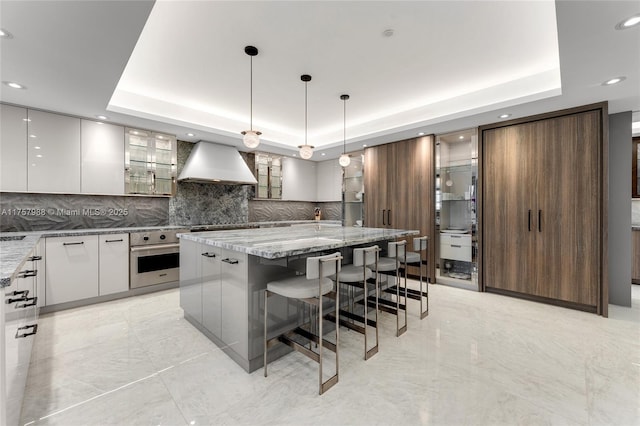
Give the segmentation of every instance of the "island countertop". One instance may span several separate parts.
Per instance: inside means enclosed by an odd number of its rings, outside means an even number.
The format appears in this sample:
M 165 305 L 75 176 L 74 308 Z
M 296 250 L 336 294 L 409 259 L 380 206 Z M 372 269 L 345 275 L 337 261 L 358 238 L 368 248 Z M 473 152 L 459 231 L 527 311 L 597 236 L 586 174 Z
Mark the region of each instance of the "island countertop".
M 288 256 L 304 254 L 385 240 L 390 240 L 406 236 L 419 234 L 419 230 L 408 230 L 356 227 L 348 227 L 310 224 L 312 225 L 294 226 L 286 228 L 264 228 L 177 234 L 180 238 L 269 259 L 274 259 Z

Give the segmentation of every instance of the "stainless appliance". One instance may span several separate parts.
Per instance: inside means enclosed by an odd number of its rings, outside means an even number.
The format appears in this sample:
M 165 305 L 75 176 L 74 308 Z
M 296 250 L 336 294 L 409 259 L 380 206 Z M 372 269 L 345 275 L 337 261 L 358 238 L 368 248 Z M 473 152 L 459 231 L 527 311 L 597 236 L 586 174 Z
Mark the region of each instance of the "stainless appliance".
M 175 281 L 179 281 L 179 241 L 177 234 L 188 230 L 166 230 L 162 231 L 153 231 L 130 233 L 130 288 L 136 288 Z

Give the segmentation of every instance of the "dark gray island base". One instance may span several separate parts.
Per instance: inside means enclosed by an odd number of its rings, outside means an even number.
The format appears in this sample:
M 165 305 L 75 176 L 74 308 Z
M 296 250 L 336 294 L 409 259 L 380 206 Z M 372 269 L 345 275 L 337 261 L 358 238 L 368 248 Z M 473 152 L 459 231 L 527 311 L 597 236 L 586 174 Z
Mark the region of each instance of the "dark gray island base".
M 180 234 L 180 302 L 186 319 L 203 333 L 249 373 L 263 366 L 263 340 L 264 290 L 269 281 L 304 273 L 304 259 L 310 255 L 322 252 L 333 252 L 354 246 L 380 244 L 406 236 L 419 234 L 414 230 L 403 230 L 315 225 L 305 225 L 286 228 L 268 228 L 205 232 Z M 292 328 L 300 322 L 302 316 L 296 301 L 274 297 L 269 306 L 268 335 L 275 335 Z M 269 350 L 269 359 L 275 359 L 290 351 L 289 347 L 282 345 Z

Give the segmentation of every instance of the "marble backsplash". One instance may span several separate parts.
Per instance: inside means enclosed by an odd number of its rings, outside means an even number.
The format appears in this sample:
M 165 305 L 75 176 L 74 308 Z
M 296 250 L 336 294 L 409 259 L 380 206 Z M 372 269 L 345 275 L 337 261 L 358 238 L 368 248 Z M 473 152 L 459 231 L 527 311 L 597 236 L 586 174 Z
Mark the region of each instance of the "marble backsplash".
M 25 193 L 0 193 L 0 232 L 18 232 L 31 231 L 131 227 L 148 226 L 169 226 L 169 197 L 115 196 L 83 195 Z
M 264 200 L 251 200 L 249 203 L 249 222 L 296 220 L 314 220 L 314 208 L 318 206 L 321 210 L 321 220 L 342 220 L 342 202 L 315 202 L 296 201 Z

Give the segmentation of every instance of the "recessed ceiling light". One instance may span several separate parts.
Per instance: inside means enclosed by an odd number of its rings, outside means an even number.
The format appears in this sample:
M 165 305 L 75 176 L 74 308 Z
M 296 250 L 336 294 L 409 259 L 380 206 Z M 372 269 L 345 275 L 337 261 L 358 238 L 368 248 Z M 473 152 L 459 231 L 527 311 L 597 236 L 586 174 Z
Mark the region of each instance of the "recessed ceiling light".
M 9 32 L 7 30 L 3 29 L 0 28 L 0 38 L 4 38 L 9 39 L 13 38 L 13 35 Z
M 366 147 L 367 147 L 367 144 L 364 144 L 361 146 Z
M 37 154 L 36 156 L 37 158 L 41 158 L 44 156 L 40 154 Z
M 463 140 L 464 138 L 463 134 L 462 136 L 461 134 L 459 137 L 459 140 Z
M 511 116 L 511 114 L 503 114 L 498 117 L 498 118 L 505 119 L 503 118 L 507 118 Z
M 26 89 L 26 87 L 18 83 L 9 81 L 5 81 L 2 83 L 6 85 L 9 87 L 16 89 Z
M 160 139 L 164 139 L 165 138 L 161 135 L 158 135 L 159 140 Z
M 31 122 L 31 119 L 27 118 L 23 118 L 22 120 L 26 122 Z
M 42 148 L 39 146 L 34 146 L 34 149 L 38 150 Z
M 383 33 L 382 33 L 384 37 L 392 37 L 394 34 L 394 30 L 392 29 L 388 29 L 384 30 Z
M 35 138 L 38 137 L 34 134 L 30 134 L 29 137 L 31 138 Z
M 421 136 L 425 135 L 425 132 L 420 132 L 416 135 Z
M 104 115 L 96 115 L 96 119 L 97 118 L 101 120 L 108 120 L 108 117 Z
M 187 133 L 186 135 L 190 137 L 194 137 L 196 135 L 193 133 Z
M 325 156 L 327 154 L 323 152 L 323 153 L 320 154 L 323 156 Z
M 603 86 L 613 85 L 625 80 L 627 78 L 623 76 L 619 76 L 621 77 L 616 77 L 608 80 L 602 83 Z
M 614 27 L 619 30 L 626 29 L 633 27 L 639 24 L 640 22 L 640 14 L 637 14 L 624 20 L 619 23 Z

